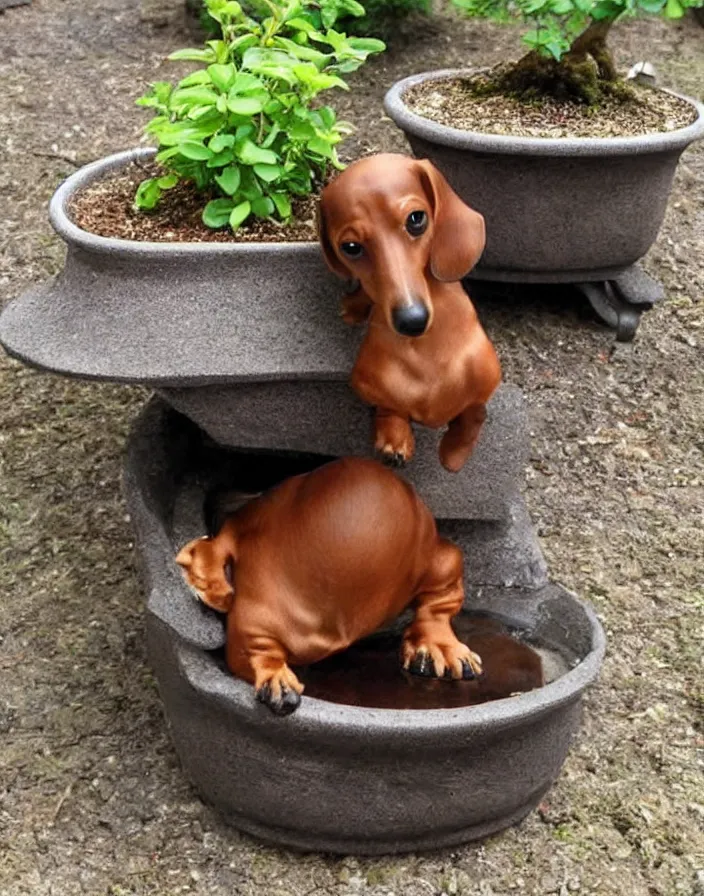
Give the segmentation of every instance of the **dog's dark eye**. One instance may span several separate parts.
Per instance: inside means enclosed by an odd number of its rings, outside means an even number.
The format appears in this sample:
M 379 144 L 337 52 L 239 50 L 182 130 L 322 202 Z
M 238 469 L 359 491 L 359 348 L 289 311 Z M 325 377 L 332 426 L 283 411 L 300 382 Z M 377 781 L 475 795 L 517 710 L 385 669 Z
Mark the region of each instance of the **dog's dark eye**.
M 417 210 L 410 213 L 406 220 L 406 231 L 412 236 L 419 236 L 424 233 L 427 228 L 428 222 L 428 218 L 426 212 L 422 210 Z
M 360 243 L 354 242 L 343 242 L 340 246 L 341 251 L 348 257 L 352 259 L 357 259 L 361 257 L 363 253 L 363 247 Z

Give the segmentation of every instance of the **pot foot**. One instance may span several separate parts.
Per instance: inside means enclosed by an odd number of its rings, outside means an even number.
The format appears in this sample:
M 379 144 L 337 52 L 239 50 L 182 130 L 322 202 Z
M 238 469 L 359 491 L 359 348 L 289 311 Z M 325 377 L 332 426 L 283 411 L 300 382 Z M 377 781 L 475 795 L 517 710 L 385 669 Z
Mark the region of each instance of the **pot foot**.
M 638 266 L 633 266 L 611 280 L 607 281 L 575 284 L 576 288 L 585 296 L 600 319 L 609 326 L 616 330 L 616 340 L 620 342 L 629 342 L 633 340 L 643 312 L 650 309 L 655 302 L 664 298 L 663 287 Z

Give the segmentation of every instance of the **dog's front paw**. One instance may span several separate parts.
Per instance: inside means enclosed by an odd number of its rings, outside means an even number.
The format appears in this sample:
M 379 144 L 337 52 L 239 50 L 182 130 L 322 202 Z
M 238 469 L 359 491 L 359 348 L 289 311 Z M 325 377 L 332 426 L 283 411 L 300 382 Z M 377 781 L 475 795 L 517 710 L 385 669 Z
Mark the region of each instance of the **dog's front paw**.
M 284 716 L 291 714 L 297 709 L 301 701 L 301 694 L 304 688 L 296 676 L 288 666 L 284 666 L 274 673 L 257 688 L 255 694 L 258 701 L 266 705 L 275 715 Z
M 402 467 L 412 459 L 415 448 L 415 442 L 412 430 L 408 421 L 396 416 L 377 416 L 376 427 L 375 450 L 381 460 L 388 465 L 394 467 Z
M 479 677 L 482 673 L 482 662 L 480 656 L 472 651 L 466 645 L 459 641 L 453 644 L 414 643 L 406 640 L 403 647 L 403 668 L 418 676 L 470 680 Z
M 394 451 L 390 448 L 379 449 L 377 449 L 377 453 L 380 460 L 386 465 L 393 468 L 402 468 L 406 465 L 408 458 L 403 453 Z

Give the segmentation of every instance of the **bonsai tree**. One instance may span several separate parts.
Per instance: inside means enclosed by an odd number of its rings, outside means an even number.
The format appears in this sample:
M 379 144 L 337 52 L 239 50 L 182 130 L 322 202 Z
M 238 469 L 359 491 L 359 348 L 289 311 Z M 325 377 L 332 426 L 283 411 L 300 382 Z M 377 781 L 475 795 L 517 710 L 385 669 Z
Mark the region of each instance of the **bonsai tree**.
M 139 209 L 154 209 L 164 192 L 185 179 L 204 195 L 203 222 L 210 227 L 238 227 L 252 216 L 287 221 L 292 213 L 291 197 L 308 195 L 323 182 L 330 168 L 341 168 L 335 146 L 352 130 L 349 124 L 338 120 L 333 107 L 317 102 L 319 94 L 334 87 L 348 89 L 341 75 L 356 70 L 371 54 L 384 50 L 384 44 L 377 39 L 351 38 L 333 28 L 338 15 L 362 15 L 365 9 L 355 0 L 262 0 L 269 15 L 253 19 L 236 0 L 206 0 L 208 14 L 221 25 L 221 38 L 207 40 L 203 48 L 179 50 L 168 57 L 173 60 L 190 60 L 204 64 L 173 87 L 169 82 L 157 82 L 137 103 L 157 110 L 144 131 L 158 140 L 157 160 L 165 172 L 140 183 L 134 202 Z
M 591 105 L 597 104 L 605 95 L 629 96 L 630 92 L 619 78 L 606 41 L 611 28 L 621 18 L 645 15 L 659 15 L 672 19 L 682 18 L 687 8 L 701 6 L 704 0 L 453 0 L 454 4 L 470 15 L 506 22 L 518 18 L 531 22 L 532 26 L 523 39 L 532 49 L 516 63 L 502 67 L 492 85 L 497 91 L 516 95 L 520 98 L 529 99 L 544 95 L 573 99 Z

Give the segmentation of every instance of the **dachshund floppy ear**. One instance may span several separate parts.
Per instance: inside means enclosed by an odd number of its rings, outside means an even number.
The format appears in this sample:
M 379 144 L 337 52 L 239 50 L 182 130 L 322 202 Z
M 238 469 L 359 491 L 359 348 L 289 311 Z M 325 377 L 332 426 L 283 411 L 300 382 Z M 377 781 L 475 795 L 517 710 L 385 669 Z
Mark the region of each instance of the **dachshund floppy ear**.
M 327 231 L 322 203 L 322 200 L 317 209 L 317 228 L 321 246 L 326 263 L 332 272 L 342 279 L 351 279 L 350 273 L 337 256 L 329 239 Z
M 485 228 L 483 216 L 466 205 L 452 189 L 442 174 L 426 159 L 417 162 L 424 191 L 432 206 L 434 230 L 430 256 L 431 272 L 437 280 L 449 282 L 458 280 L 467 275 L 477 263 L 485 247 Z

